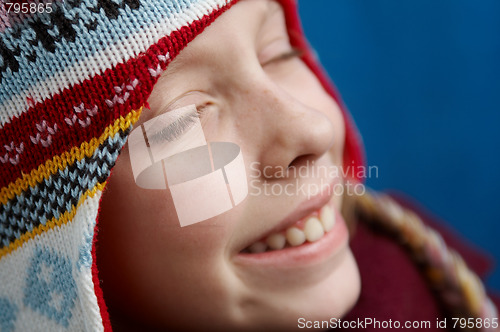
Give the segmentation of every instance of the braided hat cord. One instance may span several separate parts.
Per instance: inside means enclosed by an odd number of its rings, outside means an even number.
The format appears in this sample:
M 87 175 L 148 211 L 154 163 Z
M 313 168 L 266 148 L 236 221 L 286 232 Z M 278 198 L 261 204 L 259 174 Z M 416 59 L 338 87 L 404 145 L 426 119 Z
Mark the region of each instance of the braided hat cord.
M 487 322 L 492 322 L 492 318 L 498 317 L 498 313 L 493 303 L 486 293 L 482 282 L 475 272 L 470 269 L 459 253 L 447 246 L 440 234 L 435 230 L 424 224 L 420 217 L 412 211 L 401 207 L 398 203 L 388 196 L 367 191 L 365 194 L 355 198 L 354 207 L 359 220 L 373 226 L 379 227 L 391 234 L 401 245 L 405 247 L 414 261 L 421 269 L 426 279 L 446 310 L 450 317 L 465 318 L 479 318 L 483 324 L 478 324 L 470 331 L 495 331 L 488 328 Z

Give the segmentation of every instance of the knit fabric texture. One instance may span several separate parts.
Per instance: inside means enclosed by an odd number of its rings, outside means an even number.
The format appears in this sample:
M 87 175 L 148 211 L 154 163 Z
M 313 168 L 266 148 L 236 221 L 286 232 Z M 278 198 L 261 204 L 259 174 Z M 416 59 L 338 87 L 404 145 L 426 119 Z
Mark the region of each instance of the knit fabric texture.
M 118 155 L 160 75 L 184 47 L 236 1 L 223 0 L 57 0 L 43 8 L 39 6 L 24 13 L 4 2 L 0 3 L 0 276 L 0 328 L 1 332 L 22 331 L 99 331 L 111 329 L 95 265 L 94 236 L 101 194 Z M 328 91 L 340 102 L 332 85 L 317 63 L 303 36 L 293 0 L 282 0 L 292 45 L 306 49 L 304 61 L 315 73 Z M 346 112 L 346 136 L 345 163 L 363 163 L 363 154 L 357 132 Z
M 65 0 L 51 3 L 51 10 L 21 13 L 1 2 L 0 79 L 0 326 L 1 332 L 20 331 L 101 331 L 110 327 L 99 287 L 93 256 L 93 237 L 101 194 L 117 156 L 160 74 L 183 47 L 232 4 L 229 0 L 178 0 L 174 1 L 114 0 Z

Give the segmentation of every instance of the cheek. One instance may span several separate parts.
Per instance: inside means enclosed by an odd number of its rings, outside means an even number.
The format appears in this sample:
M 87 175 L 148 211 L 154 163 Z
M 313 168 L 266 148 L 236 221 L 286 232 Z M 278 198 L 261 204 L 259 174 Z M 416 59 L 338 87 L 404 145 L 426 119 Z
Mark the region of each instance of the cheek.
M 125 150 L 117 162 L 108 183 L 101 205 L 100 220 L 103 220 L 102 228 L 113 230 L 121 236 L 113 236 L 114 241 L 118 242 L 139 244 L 143 251 L 147 250 L 150 255 L 156 254 L 165 257 L 165 253 L 179 253 L 173 248 L 182 248 L 182 252 L 188 254 L 205 249 L 212 251 L 217 249 L 215 238 L 220 239 L 229 231 L 227 227 L 230 223 L 222 221 L 223 218 L 215 218 L 189 226 L 181 227 L 178 220 L 170 193 L 166 190 L 153 190 L 143 189 L 137 186 L 134 181 L 128 155 Z
M 123 310 L 138 310 L 146 316 L 159 314 L 167 308 L 175 309 L 176 303 L 190 298 L 190 294 L 201 284 L 200 278 L 205 277 L 204 282 L 214 284 L 209 289 L 220 289 L 218 272 L 223 261 L 223 238 L 227 237 L 230 223 L 219 218 L 186 227 L 180 227 L 170 195 L 166 190 L 146 190 L 138 187 L 134 181 L 127 151 L 125 148 L 112 172 L 102 200 L 99 218 L 98 249 L 98 260 L 100 275 L 104 281 L 105 296 L 110 299 L 111 306 Z M 123 309 L 121 303 L 134 303 L 133 308 Z M 154 320 L 158 317 L 149 317 Z

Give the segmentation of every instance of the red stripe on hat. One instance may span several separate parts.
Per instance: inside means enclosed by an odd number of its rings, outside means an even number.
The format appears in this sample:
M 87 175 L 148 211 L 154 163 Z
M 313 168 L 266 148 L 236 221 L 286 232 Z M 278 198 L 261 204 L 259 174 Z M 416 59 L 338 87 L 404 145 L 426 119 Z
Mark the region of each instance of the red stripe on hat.
M 101 203 L 102 197 L 100 198 L 98 212 L 96 220 L 96 224 L 94 228 L 94 235 L 92 243 L 92 265 L 91 269 L 92 275 L 92 279 L 94 286 L 94 292 L 96 296 L 104 329 L 105 332 L 111 332 L 112 328 L 108 312 L 107 306 L 105 302 L 103 293 L 102 289 L 100 285 L 100 280 L 98 274 L 98 270 L 96 262 L 97 260 L 96 254 L 97 238 L 98 227 L 100 210 L 101 210 Z
M 15 117 L 0 130 L 0 164 L 2 168 L 0 179 L 0 187 L 4 187 L 52 158 L 101 135 L 104 129 L 121 116 L 138 109 L 145 104 L 158 78 L 158 74 L 166 68 L 168 64 L 194 37 L 200 33 L 223 12 L 229 8 L 231 3 L 203 17 L 159 40 L 157 44 L 153 45 L 143 54 L 93 77 L 59 93 L 41 103 L 37 103 L 18 117 Z M 169 58 L 163 58 L 167 53 Z
M 239 0 L 234 0 L 233 2 L 218 10 L 202 18 L 201 20 L 193 22 L 189 27 L 183 27 L 177 32 L 172 33 L 171 36 L 161 39 L 159 43 L 150 48 L 149 52 L 156 48 L 155 54 L 166 54 L 161 52 L 162 51 L 172 48 L 172 40 L 177 41 L 181 40 L 181 44 L 177 47 L 177 53 L 191 40 L 198 34 L 200 33 L 221 14 Z M 96 295 L 105 332 L 112 332 L 112 327 L 109 315 L 100 283 L 98 273 L 96 254 L 97 237 L 95 235 L 94 238 L 92 248 L 92 277 L 94 285 L 94 291 Z M 156 80 L 150 82 L 151 85 L 147 87 L 148 92 L 143 101 L 147 100 Z M 94 234 L 97 234 L 98 230 L 98 219 L 97 217 Z M 101 205 L 99 204 L 98 218 Z M 174 39 L 172 36 L 175 34 Z

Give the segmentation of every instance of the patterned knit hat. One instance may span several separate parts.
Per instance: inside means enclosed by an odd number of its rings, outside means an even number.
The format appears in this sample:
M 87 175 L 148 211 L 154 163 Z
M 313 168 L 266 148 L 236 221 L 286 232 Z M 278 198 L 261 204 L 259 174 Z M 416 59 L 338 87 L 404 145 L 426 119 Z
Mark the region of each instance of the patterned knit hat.
M 0 246 L 0 331 L 111 330 L 98 280 L 93 243 L 100 198 L 107 179 L 118 155 L 161 73 L 185 46 L 236 1 L 226 0 L 57 0 L 53 2 L 16 2 L 18 6 L 3 1 L 0 8 Z M 316 74 L 326 89 L 339 101 L 336 93 L 309 50 L 300 28 L 294 0 L 282 0 L 292 45 L 306 50 L 304 60 Z M 363 156 L 357 132 L 346 114 L 346 133 L 345 164 L 354 165 L 362 164 Z

